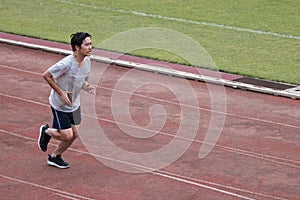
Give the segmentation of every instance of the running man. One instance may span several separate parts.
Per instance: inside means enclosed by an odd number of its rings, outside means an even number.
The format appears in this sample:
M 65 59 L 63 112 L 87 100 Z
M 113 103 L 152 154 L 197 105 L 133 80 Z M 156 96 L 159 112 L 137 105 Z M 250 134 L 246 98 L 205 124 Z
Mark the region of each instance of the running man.
M 52 89 L 49 97 L 49 101 L 52 111 L 53 116 L 52 129 L 47 125 L 41 125 L 38 141 L 38 146 L 43 152 L 47 151 L 47 146 L 51 138 L 61 141 L 52 153 L 48 155 L 48 165 L 60 168 L 67 168 L 71 166 L 62 159 L 62 155 L 72 144 L 78 135 L 77 127 L 76 126 L 80 124 L 81 120 L 80 101 L 80 90 L 82 89 L 95 96 L 95 88 L 89 85 L 88 80 L 88 75 L 90 71 L 91 63 L 89 56 L 91 55 L 92 49 L 91 35 L 88 33 L 82 32 L 78 32 L 71 35 L 71 43 L 73 54 L 65 57 L 49 68 L 43 73 L 43 77 Z

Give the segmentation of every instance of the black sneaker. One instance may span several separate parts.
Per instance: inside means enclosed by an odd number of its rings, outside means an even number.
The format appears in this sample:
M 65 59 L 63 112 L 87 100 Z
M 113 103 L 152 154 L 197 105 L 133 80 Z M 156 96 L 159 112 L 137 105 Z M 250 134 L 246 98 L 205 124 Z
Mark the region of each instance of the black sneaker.
M 38 141 L 38 146 L 41 150 L 45 152 L 47 150 L 47 146 L 51 138 L 51 136 L 47 135 L 45 131 L 49 128 L 48 123 L 47 125 L 43 125 L 40 127 L 40 131 Z
M 70 166 L 70 165 L 61 158 L 61 155 L 56 155 L 56 157 L 52 157 L 51 155 L 48 155 L 48 159 L 47 163 L 48 165 L 57 167 L 62 169 L 67 168 L 71 167 Z

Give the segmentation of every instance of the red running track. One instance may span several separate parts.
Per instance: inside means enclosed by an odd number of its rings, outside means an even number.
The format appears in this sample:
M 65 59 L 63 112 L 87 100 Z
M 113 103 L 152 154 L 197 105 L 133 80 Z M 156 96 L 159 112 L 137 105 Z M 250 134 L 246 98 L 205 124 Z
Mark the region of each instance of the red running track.
M 152 166 L 151 160 L 139 160 L 139 168 L 132 168 L 132 163 L 120 163 L 119 155 L 109 154 L 113 149 L 93 140 L 93 148 L 101 144 L 102 155 L 94 155 L 86 142 L 91 136 L 83 131 L 79 132 L 81 136 L 63 156 L 71 164 L 71 168 L 64 170 L 46 166 L 47 154 L 40 151 L 37 146 L 38 129 L 42 123 L 51 123 L 51 115 L 48 103 L 49 87 L 41 77 L 41 73 L 61 58 L 61 55 L 13 46 L 1 43 L 0 74 L 0 87 L 1 115 L 0 128 L 1 162 L 0 187 L 1 199 L 144 199 L 292 199 L 300 199 L 300 122 L 299 101 L 291 99 L 227 88 L 222 88 L 226 95 L 216 101 L 210 95 L 211 90 L 219 90 L 215 87 L 201 82 L 189 81 L 162 75 L 116 66 L 109 66 L 93 61 L 92 80 L 97 86 L 97 96 L 92 100 L 83 93 L 83 125 L 98 130 L 89 123 L 92 117 L 112 143 L 126 152 L 133 152 L 137 155 L 143 155 L 148 152 L 155 152 L 174 142 L 176 137 L 184 144 L 191 143 L 179 158 L 162 168 L 147 172 L 147 166 Z M 216 115 L 223 123 L 220 136 L 210 153 L 205 158 L 198 158 L 199 150 L 209 129 L 216 130 L 221 127 L 211 127 L 210 121 Z M 178 137 L 177 132 L 185 118 L 189 119 L 188 125 L 184 130 L 185 137 Z M 226 111 L 214 110 L 213 103 L 226 102 Z M 180 93 L 182 85 L 187 84 L 192 87 L 193 93 Z M 141 169 L 146 170 L 141 173 L 129 173 L 125 169 Z M 48 153 L 55 148 L 58 142 L 51 140 Z M 174 155 L 152 159 L 163 162 Z M 184 105 L 180 102 L 185 102 L 194 97 L 191 105 Z M 200 120 L 194 117 L 198 115 L 189 116 L 195 111 L 199 112 Z M 190 135 L 196 126 L 197 130 L 195 137 L 188 137 Z M 95 109 L 96 117 L 91 116 L 89 110 Z M 165 80 L 172 83 L 172 86 L 163 84 Z M 193 103 L 199 103 L 197 108 Z M 128 111 L 124 107 L 128 106 Z

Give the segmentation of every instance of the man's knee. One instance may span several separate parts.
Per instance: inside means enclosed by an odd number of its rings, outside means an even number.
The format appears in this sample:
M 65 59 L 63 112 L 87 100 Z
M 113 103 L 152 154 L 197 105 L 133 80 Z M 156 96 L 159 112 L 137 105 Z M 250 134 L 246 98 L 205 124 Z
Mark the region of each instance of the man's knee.
M 78 135 L 77 131 L 73 131 L 73 135 L 72 139 L 76 139 L 78 136 Z
M 78 137 L 78 135 L 77 126 L 73 125 L 75 126 L 72 126 L 73 136 L 74 139 Z
M 60 133 L 61 131 L 61 136 L 63 141 L 69 141 L 75 139 L 77 136 L 77 134 L 74 134 L 72 128 L 68 128 L 70 129 L 61 130 Z

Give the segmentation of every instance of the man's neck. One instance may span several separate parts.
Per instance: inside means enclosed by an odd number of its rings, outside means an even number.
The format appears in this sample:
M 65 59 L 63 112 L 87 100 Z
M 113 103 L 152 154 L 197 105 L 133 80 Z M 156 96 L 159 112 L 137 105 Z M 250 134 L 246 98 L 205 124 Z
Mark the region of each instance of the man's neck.
M 74 52 L 74 57 L 78 65 L 81 66 L 81 65 L 83 61 L 85 56 L 82 55 L 77 52 Z

